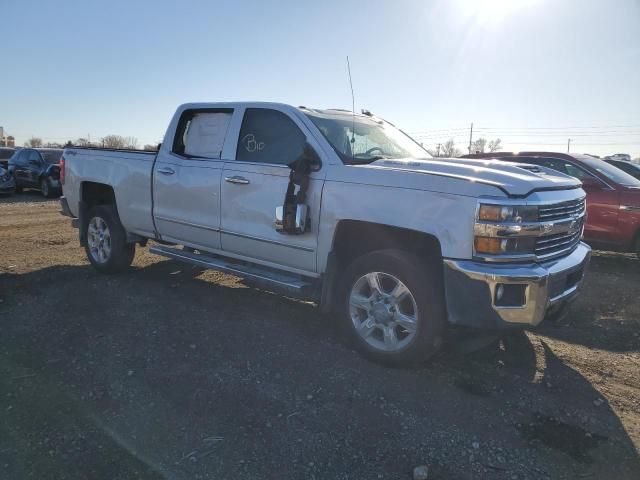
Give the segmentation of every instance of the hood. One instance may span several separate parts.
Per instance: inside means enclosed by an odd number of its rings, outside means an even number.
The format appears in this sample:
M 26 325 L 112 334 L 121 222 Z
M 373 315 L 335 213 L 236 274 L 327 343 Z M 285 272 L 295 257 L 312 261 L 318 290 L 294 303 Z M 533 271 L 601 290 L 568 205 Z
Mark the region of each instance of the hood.
M 384 168 L 408 171 L 420 174 L 432 174 L 495 186 L 511 196 L 525 197 L 534 191 L 581 188 L 581 182 L 576 179 L 553 170 L 535 165 L 507 162 L 499 160 L 446 158 L 424 160 L 412 159 L 381 159 L 366 166 L 370 168 Z

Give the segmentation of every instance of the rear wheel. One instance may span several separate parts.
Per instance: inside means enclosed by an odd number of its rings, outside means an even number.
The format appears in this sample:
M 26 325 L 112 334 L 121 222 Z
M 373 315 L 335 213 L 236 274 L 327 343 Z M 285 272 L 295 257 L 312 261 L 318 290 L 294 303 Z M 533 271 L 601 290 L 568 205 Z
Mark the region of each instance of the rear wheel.
M 397 250 L 381 250 L 368 253 L 354 260 L 345 272 L 341 283 L 342 313 L 347 331 L 357 349 L 370 359 L 391 366 L 410 366 L 421 362 L 436 354 L 442 343 L 445 323 L 444 304 L 441 280 L 435 268 L 417 256 Z
M 135 244 L 126 242 L 126 233 L 118 217 L 116 209 L 112 206 L 95 206 L 89 212 L 87 226 L 87 242 L 85 249 L 88 259 L 97 270 L 104 273 L 113 273 L 123 271 L 132 263 L 135 253 Z
M 48 178 L 47 179 L 46 177 L 41 179 L 40 184 L 40 188 L 42 195 L 46 198 L 50 198 L 51 196 L 51 187 Z

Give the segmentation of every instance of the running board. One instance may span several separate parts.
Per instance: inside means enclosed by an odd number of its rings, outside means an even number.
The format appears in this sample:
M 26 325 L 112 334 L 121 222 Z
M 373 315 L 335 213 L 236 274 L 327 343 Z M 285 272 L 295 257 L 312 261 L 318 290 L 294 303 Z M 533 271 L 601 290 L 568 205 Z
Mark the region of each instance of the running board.
M 269 286 L 283 292 L 299 297 L 308 298 L 312 296 L 313 290 L 313 283 L 297 275 L 275 270 L 255 264 L 239 263 L 233 263 L 221 257 L 210 254 L 192 252 L 164 246 L 156 245 L 148 249 L 151 253 L 210 269 L 232 274 L 254 282 Z

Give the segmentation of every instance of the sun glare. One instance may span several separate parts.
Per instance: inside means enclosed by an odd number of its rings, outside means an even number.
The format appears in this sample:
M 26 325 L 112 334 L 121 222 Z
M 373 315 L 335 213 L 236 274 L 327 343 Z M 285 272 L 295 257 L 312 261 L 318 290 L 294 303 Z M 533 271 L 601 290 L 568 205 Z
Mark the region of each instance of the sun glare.
M 456 2 L 460 15 L 466 19 L 472 20 L 479 25 L 486 26 L 496 26 L 525 9 L 534 6 L 540 2 L 540 0 L 456 0 Z

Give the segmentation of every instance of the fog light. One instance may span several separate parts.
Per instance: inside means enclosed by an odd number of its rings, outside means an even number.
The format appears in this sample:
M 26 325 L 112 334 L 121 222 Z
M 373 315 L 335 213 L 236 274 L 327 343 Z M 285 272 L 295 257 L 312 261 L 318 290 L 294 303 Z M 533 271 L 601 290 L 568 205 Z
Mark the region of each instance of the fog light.
M 526 294 L 527 284 L 496 284 L 494 305 L 501 307 L 523 307 L 526 303 Z

